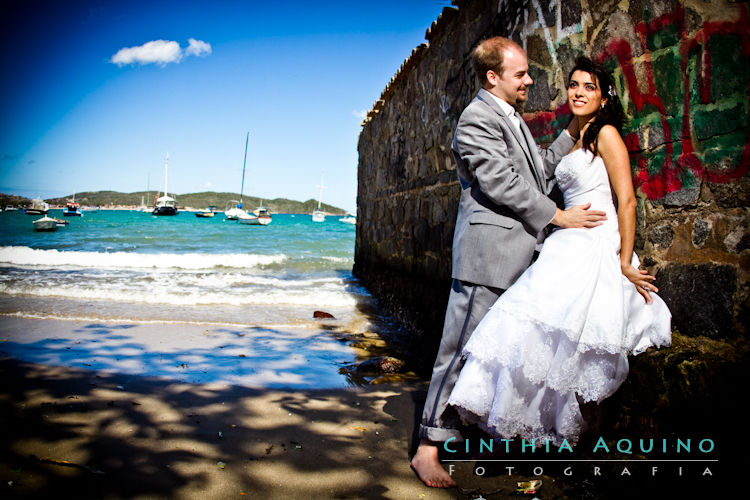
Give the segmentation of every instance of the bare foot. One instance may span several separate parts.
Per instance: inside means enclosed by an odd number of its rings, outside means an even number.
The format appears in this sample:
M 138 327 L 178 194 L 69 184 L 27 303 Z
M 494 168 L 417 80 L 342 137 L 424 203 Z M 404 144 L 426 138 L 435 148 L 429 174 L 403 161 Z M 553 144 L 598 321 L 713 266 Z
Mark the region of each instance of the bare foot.
M 446 488 L 450 488 L 456 486 L 456 484 L 448 473 L 441 465 L 438 459 L 438 450 L 437 446 L 422 442 L 418 447 L 417 451 L 411 462 L 411 466 L 422 481 L 429 487 Z

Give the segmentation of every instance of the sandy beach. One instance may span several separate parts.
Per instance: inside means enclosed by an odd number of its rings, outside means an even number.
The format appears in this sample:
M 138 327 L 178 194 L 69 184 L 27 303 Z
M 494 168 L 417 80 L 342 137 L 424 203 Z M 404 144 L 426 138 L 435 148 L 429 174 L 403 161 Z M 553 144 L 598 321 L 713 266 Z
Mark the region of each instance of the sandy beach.
M 65 497 L 101 499 L 310 498 L 424 499 L 517 498 L 517 482 L 541 478 L 544 487 L 525 498 L 617 498 L 601 495 L 601 488 L 619 477 L 592 478 L 582 467 L 567 478 L 560 467 L 546 462 L 524 463 L 516 453 L 513 463 L 475 462 L 478 457 L 459 453 L 448 457 L 459 487 L 441 491 L 423 486 L 409 467 L 409 451 L 414 449 L 414 430 L 421 412 L 426 386 L 424 380 L 331 389 L 254 389 L 251 370 L 244 375 L 206 356 L 197 376 L 173 362 L 142 364 L 145 357 L 129 336 L 135 334 L 155 351 L 168 352 L 159 342 L 168 342 L 164 324 L 88 324 L 84 322 L 3 317 L 0 338 L 0 420 L 2 443 L 0 495 L 4 498 L 34 498 Z M 207 340 L 222 333 L 204 328 L 200 335 L 181 335 L 180 352 L 206 352 Z M 634 477 L 626 478 L 623 491 L 646 484 L 650 493 L 665 482 L 646 477 L 644 471 L 634 471 Z M 74 346 L 90 343 L 97 338 L 97 351 L 75 351 Z M 667 488 L 673 492 L 693 485 L 687 480 Z M 534 474 L 533 467 L 544 467 L 545 473 Z M 475 473 L 477 464 L 481 464 L 481 477 Z M 20 338 L 34 339 L 24 345 Z
M 69 495 L 80 498 L 470 498 L 454 490 L 434 490 L 424 487 L 410 470 L 408 452 L 424 387 L 421 383 L 399 383 L 321 390 L 252 389 L 253 374 L 242 377 L 222 363 L 205 359 L 197 375 L 173 363 L 145 363 L 129 336 L 139 329 L 138 336 L 155 349 L 160 342 L 169 343 L 165 325 L 87 324 L 81 321 L 2 318 L 2 356 L 0 360 L 3 451 L 0 463 L 3 497 L 24 498 Z M 200 356 L 212 335 L 204 327 L 200 335 L 181 335 L 180 352 Z M 88 344 L 97 339 L 98 351 L 75 351 L 75 347 Z M 20 337 L 31 339 L 26 345 L 17 341 Z M 93 365 L 87 368 L 71 367 L 76 364 Z

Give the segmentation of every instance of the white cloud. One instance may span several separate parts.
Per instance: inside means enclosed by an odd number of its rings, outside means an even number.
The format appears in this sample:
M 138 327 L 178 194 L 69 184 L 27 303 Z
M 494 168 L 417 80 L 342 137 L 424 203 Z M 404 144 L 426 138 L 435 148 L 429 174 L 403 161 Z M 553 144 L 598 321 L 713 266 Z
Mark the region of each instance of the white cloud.
M 355 116 L 361 119 L 365 119 L 368 113 L 368 110 L 363 110 L 365 109 L 357 111 L 358 110 L 353 110 L 352 113 Z
M 146 43 L 140 46 L 122 48 L 112 57 L 111 61 L 119 66 L 138 63 L 142 65 L 155 63 L 156 64 L 165 65 L 172 62 L 179 62 L 182 57 L 182 51 L 178 43 L 174 41 L 158 40 L 154 40 Z
M 189 41 L 189 46 L 185 50 L 185 56 L 194 55 L 200 57 L 210 55 L 212 51 L 211 45 L 205 42 L 191 38 L 187 41 Z
M 157 64 L 161 66 L 171 63 L 179 63 L 184 57 L 193 55 L 198 56 L 205 56 L 211 54 L 211 47 L 208 43 L 190 38 L 188 47 L 183 50 L 176 41 L 160 40 L 151 41 L 139 46 L 121 48 L 116 54 L 111 57 L 111 62 L 120 66 L 131 64 L 138 64 L 142 65 L 153 64 Z

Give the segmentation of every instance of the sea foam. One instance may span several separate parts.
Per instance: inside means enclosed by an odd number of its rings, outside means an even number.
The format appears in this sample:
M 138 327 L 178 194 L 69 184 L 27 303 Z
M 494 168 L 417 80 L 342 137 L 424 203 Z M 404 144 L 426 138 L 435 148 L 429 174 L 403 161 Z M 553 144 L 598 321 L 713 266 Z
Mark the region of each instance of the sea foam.
M 150 254 L 127 252 L 113 252 L 63 251 L 52 249 L 34 249 L 26 247 L 5 246 L 0 248 L 0 266 L 80 267 L 87 268 L 128 269 L 178 269 L 195 270 L 219 268 L 238 268 L 245 269 L 266 266 L 286 262 L 287 256 L 283 254 L 268 255 L 235 253 L 221 254 L 201 254 L 197 253 L 179 254 Z

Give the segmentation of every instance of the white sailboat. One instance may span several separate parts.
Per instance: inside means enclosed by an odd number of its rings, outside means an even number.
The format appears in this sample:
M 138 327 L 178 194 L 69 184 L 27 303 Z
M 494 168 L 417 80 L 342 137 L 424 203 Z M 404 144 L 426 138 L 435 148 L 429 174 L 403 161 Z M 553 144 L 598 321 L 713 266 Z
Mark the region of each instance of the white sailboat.
M 224 211 L 225 218 L 229 220 L 238 220 L 239 217 L 244 215 L 247 213 L 242 209 L 242 205 L 241 201 L 235 200 L 229 200 Z
M 169 196 L 167 191 L 168 187 L 167 183 L 168 179 L 168 153 L 165 160 L 164 196 L 158 197 L 156 200 L 154 209 L 152 213 L 154 215 L 164 216 L 169 215 L 177 215 L 178 213 L 177 203 L 175 198 Z
M 322 193 L 325 187 L 323 183 L 323 173 L 321 176 L 320 192 L 317 209 L 313 211 L 312 216 L 312 222 L 325 222 L 325 212 L 321 211 Z
M 236 220 L 244 222 L 252 217 L 243 208 L 243 202 L 244 182 L 246 163 L 247 151 L 249 139 L 249 131 L 246 136 L 245 154 L 244 154 L 242 178 L 240 197 L 240 200 L 229 200 L 224 212 L 227 220 Z

